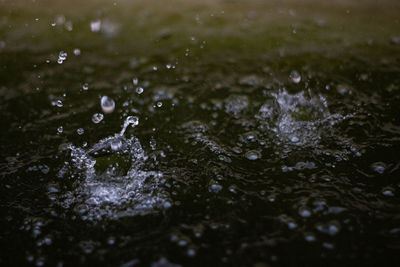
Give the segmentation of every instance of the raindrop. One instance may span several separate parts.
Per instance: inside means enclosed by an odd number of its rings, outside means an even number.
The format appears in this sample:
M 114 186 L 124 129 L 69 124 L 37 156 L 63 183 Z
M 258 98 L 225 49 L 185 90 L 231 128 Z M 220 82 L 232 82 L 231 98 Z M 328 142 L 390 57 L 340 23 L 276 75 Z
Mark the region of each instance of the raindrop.
M 251 151 L 246 152 L 245 157 L 250 160 L 257 160 L 261 158 L 261 154 L 259 152 L 254 150 L 249 150 Z
M 95 113 L 94 115 L 93 113 L 92 120 L 95 124 L 96 124 L 100 123 L 103 119 L 104 117 L 105 116 L 101 113 Z
M 294 70 L 294 71 L 291 72 L 289 77 L 291 78 L 289 79 L 293 80 L 291 81 L 297 84 L 298 83 L 301 81 L 301 77 L 299 73 L 298 72 Z
M 101 107 L 104 113 L 108 114 L 113 112 L 115 108 L 115 104 L 114 100 L 110 98 L 107 96 L 103 96 L 101 99 Z

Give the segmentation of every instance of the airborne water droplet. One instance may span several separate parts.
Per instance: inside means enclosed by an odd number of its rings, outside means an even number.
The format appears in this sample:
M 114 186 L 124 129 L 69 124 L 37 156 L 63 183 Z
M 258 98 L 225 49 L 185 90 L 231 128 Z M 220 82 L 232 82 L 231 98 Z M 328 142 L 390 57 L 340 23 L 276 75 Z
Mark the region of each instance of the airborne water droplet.
M 138 94 L 142 94 L 144 90 L 142 87 L 137 87 L 136 90 L 137 95 Z
M 298 72 L 294 70 L 294 71 L 291 72 L 289 78 L 290 76 L 290 78 L 293 82 L 297 84 L 298 83 L 301 81 L 301 77 L 299 73 Z
M 113 112 L 115 108 L 115 104 L 114 100 L 110 98 L 107 96 L 103 96 L 101 99 L 101 107 L 104 113 L 108 114 Z
M 88 84 L 89 83 L 84 83 L 82 87 L 83 90 L 88 90 L 89 89 Z
M 78 130 L 77 128 L 77 133 L 80 135 L 84 134 L 84 129 L 83 128 L 79 128 Z
M 61 127 L 58 127 L 57 132 L 61 134 L 63 131 L 63 126 L 59 126 Z
M 95 113 L 94 115 L 93 113 L 92 120 L 93 122 L 97 124 L 103 120 L 104 116 L 103 114 L 99 113 Z

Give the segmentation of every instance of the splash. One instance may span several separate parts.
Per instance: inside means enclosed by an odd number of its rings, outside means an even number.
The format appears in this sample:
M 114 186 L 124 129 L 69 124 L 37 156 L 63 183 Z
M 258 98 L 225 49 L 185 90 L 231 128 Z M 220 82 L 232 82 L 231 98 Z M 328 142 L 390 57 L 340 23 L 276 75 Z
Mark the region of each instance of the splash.
M 73 190 L 64 195 L 61 202 L 62 206 L 68 209 L 72 209 L 85 220 L 96 221 L 104 219 L 116 219 L 127 216 L 142 215 L 154 212 L 164 207 L 169 207 L 166 193 L 162 192 L 161 184 L 163 176 L 162 172 L 146 170 L 145 164 L 147 157 L 138 139 L 133 136 L 127 139 L 124 135 L 127 127 L 132 124 L 134 126 L 138 124 L 138 117 L 129 116 L 125 121 L 121 132 L 103 139 L 88 149 L 69 145 L 71 160 L 60 170 L 60 176 L 66 179 L 68 174 L 73 177 L 77 177 L 76 186 Z

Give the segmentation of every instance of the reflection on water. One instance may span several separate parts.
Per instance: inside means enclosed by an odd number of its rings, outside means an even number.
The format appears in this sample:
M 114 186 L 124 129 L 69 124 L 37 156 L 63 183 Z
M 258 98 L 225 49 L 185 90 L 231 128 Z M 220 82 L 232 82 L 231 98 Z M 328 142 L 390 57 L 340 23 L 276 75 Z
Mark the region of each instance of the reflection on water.
M 3 214 L 0 220 L 2 227 L 0 265 L 72 266 L 101 265 L 126 266 L 205 266 L 323 265 L 329 263 L 368 265 L 388 264 L 399 258 L 399 198 L 400 98 L 398 23 L 399 4 L 390 0 L 380 3 L 336 0 L 331 3 L 288 1 L 283 2 L 239 1 L 174 1 L 174 5 L 161 5 L 156 1 L 94 1 L 61 3 L 46 1 L 0 2 L 0 96 L 1 128 L 0 195 Z

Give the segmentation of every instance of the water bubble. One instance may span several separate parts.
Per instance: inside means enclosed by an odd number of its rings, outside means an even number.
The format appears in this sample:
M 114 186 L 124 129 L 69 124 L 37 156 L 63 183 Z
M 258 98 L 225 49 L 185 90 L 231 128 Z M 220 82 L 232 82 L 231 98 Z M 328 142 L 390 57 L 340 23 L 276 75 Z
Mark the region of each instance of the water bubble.
M 73 50 L 74 55 L 77 56 L 81 54 L 81 50 L 77 48 Z
M 108 114 L 113 112 L 115 108 L 115 104 L 114 100 L 110 98 L 107 96 L 103 96 L 101 99 L 101 107 L 104 113 Z
M 57 129 L 57 132 L 61 134 L 63 131 L 63 126 L 59 126 Z
M 101 113 L 95 113 L 94 115 L 93 113 L 92 120 L 95 124 L 96 124 L 100 123 L 103 119 L 104 117 L 105 116 Z
M 249 150 L 251 151 L 246 152 L 245 157 L 250 160 L 257 160 L 261 158 L 261 154 L 259 152 L 254 150 Z
M 82 87 L 83 90 L 88 90 L 89 88 L 88 83 L 84 83 Z
M 294 71 L 291 72 L 289 77 L 291 78 L 289 79 L 293 80 L 291 81 L 297 84 L 298 83 L 301 81 L 301 77 L 299 73 L 298 72 L 294 70 Z
M 138 94 L 142 94 L 144 91 L 145 90 L 141 87 L 137 87 L 136 89 L 136 93 Z
M 372 164 L 371 167 L 375 172 L 379 174 L 383 174 L 386 168 L 386 164 L 382 162 L 376 162 Z
M 97 21 L 92 21 L 90 24 L 91 31 L 94 32 L 99 32 L 101 28 L 101 20 L 95 20 Z
M 78 128 L 77 131 L 78 134 L 80 135 L 84 134 L 84 129 L 82 128 Z

